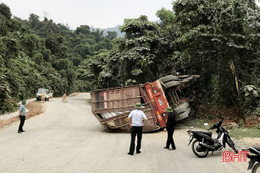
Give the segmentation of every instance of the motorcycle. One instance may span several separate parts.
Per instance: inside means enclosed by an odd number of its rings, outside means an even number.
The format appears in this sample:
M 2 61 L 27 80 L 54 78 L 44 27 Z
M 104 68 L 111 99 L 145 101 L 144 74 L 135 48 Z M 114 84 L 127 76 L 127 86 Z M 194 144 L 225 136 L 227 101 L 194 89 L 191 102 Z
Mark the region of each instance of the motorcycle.
M 251 147 L 248 149 L 250 152 L 251 153 L 246 156 L 250 159 L 248 167 L 248 170 L 252 169 L 252 173 L 260 173 L 260 148 L 252 147 Z
M 213 139 L 212 136 L 212 132 L 194 131 L 190 131 L 192 130 L 187 131 L 190 136 L 189 142 L 188 146 L 193 141 L 193 142 L 192 145 L 192 150 L 195 155 L 200 158 L 203 158 L 207 156 L 209 151 L 213 151 L 212 152 L 221 150 L 224 147 L 226 147 L 226 142 L 237 154 L 238 152 L 238 150 L 234 143 L 231 139 L 229 135 L 229 132 L 222 125 L 223 120 L 220 120 L 220 121 L 216 123 L 207 130 L 211 130 L 216 129 L 216 133 L 218 134 L 217 139 Z M 194 142 L 193 139 L 194 139 L 195 139 Z

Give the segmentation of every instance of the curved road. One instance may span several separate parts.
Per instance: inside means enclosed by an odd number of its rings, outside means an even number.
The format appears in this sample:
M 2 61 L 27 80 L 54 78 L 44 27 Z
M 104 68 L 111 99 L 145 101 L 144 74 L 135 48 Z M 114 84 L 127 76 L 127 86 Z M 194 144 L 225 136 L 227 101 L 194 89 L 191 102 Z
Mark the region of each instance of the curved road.
M 175 132 L 174 137 L 177 149 L 174 151 L 170 151 L 163 149 L 166 139 L 166 132 L 147 133 L 143 134 L 142 149 L 142 154 L 131 156 L 127 155 L 130 141 L 130 134 L 124 133 L 110 133 L 104 132 L 98 121 L 91 112 L 91 108 L 87 100 L 91 96 L 88 94 L 80 94 L 73 97 L 68 97 L 68 103 L 62 103 L 60 97 L 45 103 L 46 111 L 42 114 L 26 120 L 24 127 L 25 133 L 19 134 L 17 132 L 18 122 L 6 127 L 0 131 L 0 172 L 3 173 L 160 173 L 218 173 L 222 172 L 229 173 L 243 173 L 247 172 L 247 163 L 222 163 L 222 152 L 215 152 L 214 155 L 209 154 L 206 158 L 202 159 L 197 158 L 192 152 L 190 146 L 187 146 L 188 140 L 188 136 L 185 128 L 179 126 Z

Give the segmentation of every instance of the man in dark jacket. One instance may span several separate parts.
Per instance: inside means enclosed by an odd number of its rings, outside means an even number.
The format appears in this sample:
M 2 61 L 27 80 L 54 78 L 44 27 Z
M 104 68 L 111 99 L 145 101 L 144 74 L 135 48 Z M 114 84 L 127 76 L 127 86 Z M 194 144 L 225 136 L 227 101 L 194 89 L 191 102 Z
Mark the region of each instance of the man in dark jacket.
M 164 149 L 175 150 L 176 150 L 175 144 L 173 138 L 174 129 L 176 122 L 176 116 L 177 112 L 172 109 L 171 107 L 167 107 L 166 110 L 166 112 L 168 116 L 167 123 L 166 122 L 167 136 L 168 134 L 167 138 L 166 147 L 165 145 Z M 173 148 L 170 148 L 170 144 L 171 146 Z

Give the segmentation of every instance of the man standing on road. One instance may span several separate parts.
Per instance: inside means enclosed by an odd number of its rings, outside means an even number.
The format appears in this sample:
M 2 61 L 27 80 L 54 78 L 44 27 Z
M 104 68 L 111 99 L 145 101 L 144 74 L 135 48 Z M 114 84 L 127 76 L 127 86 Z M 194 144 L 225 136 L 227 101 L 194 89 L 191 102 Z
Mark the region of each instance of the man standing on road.
M 25 121 L 26 116 L 25 118 L 26 110 L 25 108 L 26 100 L 23 100 L 22 103 L 19 108 L 19 114 L 20 122 L 18 132 L 19 133 L 26 132 L 23 130 L 23 126 Z
M 174 127 L 176 123 L 176 113 L 177 115 L 176 111 L 174 111 L 171 107 L 167 107 L 166 110 L 166 114 L 167 112 L 168 117 L 166 125 L 167 133 L 167 138 L 166 147 L 165 145 L 164 149 L 175 150 L 176 150 L 175 144 L 173 139 Z M 170 144 L 173 147 L 171 148 L 170 149 Z
M 136 109 L 131 111 L 128 117 L 130 119 L 130 123 L 129 125 L 131 129 L 131 140 L 129 152 L 129 153 L 127 154 L 132 155 L 134 154 L 135 144 L 135 138 L 137 134 L 137 141 L 136 152 L 137 154 L 141 153 L 140 148 L 141 150 L 142 131 L 143 123 L 145 123 L 147 120 L 147 118 L 143 111 L 139 110 L 141 109 L 141 105 L 140 103 L 136 103 L 135 106 Z

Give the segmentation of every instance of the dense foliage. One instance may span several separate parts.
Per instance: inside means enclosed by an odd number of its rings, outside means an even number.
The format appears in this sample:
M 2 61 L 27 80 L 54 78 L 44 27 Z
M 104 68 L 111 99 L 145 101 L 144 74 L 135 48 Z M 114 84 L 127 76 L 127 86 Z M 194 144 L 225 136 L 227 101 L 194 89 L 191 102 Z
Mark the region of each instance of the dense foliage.
M 11 17 L 12 15 L 9 7 L 2 3 L 0 6 L 0 104 L 0 114 L 6 111 L 10 111 L 15 107 L 15 103 L 22 99 L 31 98 L 35 97 L 38 87 L 45 87 L 53 90 L 55 96 L 59 96 L 65 92 L 69 93 L 77 91 L 87 91 L 91 88 L 89 82 L 78 79 L 77 70 L 78 65 L 84 60 L 97 54 L 102 50 L 110 50 L 112 47 L 112 41 L 116 36 L 116 32 L 109 32 L 105 38 L 101 30 L 90 30 L 90 27 L 86 25 L 79 26 L 75 31 L 70 30 L 66 25 L 56 24 L 53 21 L 46 18 L 41 22 L 38 15 L 31 14 L 28 20 L 22 20 L 16 17 Z
M 86 60 L 82 65 L 81 69 L 85 78 L 95 82 L 94 87 L 111 87 L 115 86 L 136 84 L 155 80 L 162 76 L 179 72 L 182 74 L 197 74 L 201 75 L 201 79 L 198 83 L 197 99 L 197 104 L 220 104 L 224 106 L 237 106 L 242 114 L 250 110 L 254 110 L 260 106 L 259 88 L 260 84 L 260 34 L 260 17 L 259 8 L 254 1 L 242 0 L 178 0 L 173 3 L 173 11 L 162 9 L 157 12 L 157 16 L 161 19 L 159 24 L 148 21 L 146 16 L 141 16 L 136 19 L 125 19 L 124 25 L 121 27 L 121 31 L 125 33 L 125 37 L 116 39 L 113 50 L 108 52 L 104 52 L 93 59 Z M 249 94 L 247 88 L 252 85 L 257 88 Z
M 0 76 L 0 98 L 2 104 L 0 110 L 8 110 L 13 97 L 19 99 L 33 96 L 36 88 L 40 86 L 44 86 L 53 89 L 57 96 L 65 91 L 69 92 L 80 91 L 88 91 L 96 88 L 111 87 L 136 84 L 155 80 L 163 76 L 179 72 L 183 74 L 197 74 L 201 75 L 197 88 L 197 104 L 213 103 L 228 106 L 235 105 L 248 113 L 260 107 L 260 48 L 260 11 L 254 0 L 178 0 L 173 3 L 173 10 L 159 9 L 156 14 L 160 20 L 159 24 L 148 20 L 146 16 L 141 16 L 136 19 L 126 19 L 120 29 L 126 36 L 117 38 L 116 32 L 109 32 L 105 37 L 102 30 L 92 30 L 86 25 L 82 25 L 72 32 L 66 25 L 56 24 L 51 20 L 45 18 L 42 22 L 37 15 L 31 14 L 28 20 L 23 21 L 18 18 L 11 18 L 10 9 L 3 4 L 0 5 L 0 61 L 1 65 Z
M 205 1 L 201 0 L 187 1 L 184 0 L 175 2 L 174 7 L 176 18 L 177 33 L 174 42 L 176 46 L 175 59 L 182 68 L 184 70 L 190 73 L 196 73 L 201 75 L 203 81 L 200 87 L 201 101 L 220 103 L 226 105 L 237 105 L 238 108 L 246 108 L 243 101 L 245 96 L 241 91 L 248 85 L 260 86 L 260 70 L 260 51 L 259 53 L 260 39 L 259 35 L 260 27 L 260 15 L 259 10 L 254 1 L 240 0 L 232 1 L 234 0 L 219 1 L 213 0 Z M 254 98 L 249 98 L 254 100 L 260 106 L 258 96 L 258 100 Z

